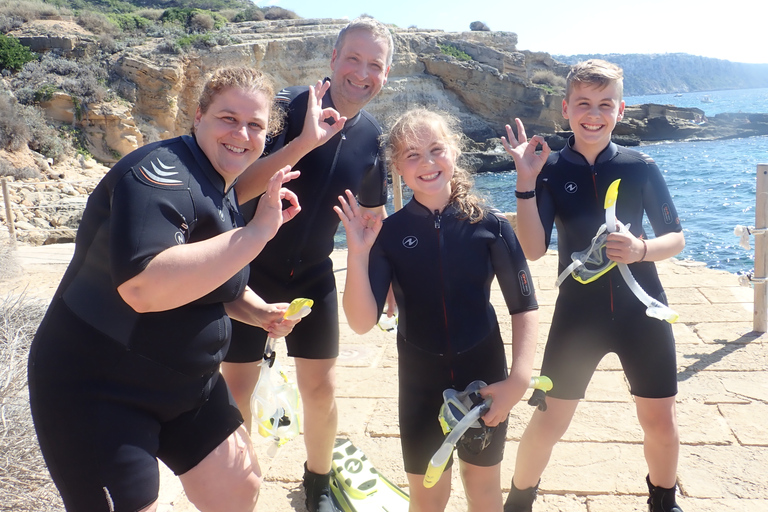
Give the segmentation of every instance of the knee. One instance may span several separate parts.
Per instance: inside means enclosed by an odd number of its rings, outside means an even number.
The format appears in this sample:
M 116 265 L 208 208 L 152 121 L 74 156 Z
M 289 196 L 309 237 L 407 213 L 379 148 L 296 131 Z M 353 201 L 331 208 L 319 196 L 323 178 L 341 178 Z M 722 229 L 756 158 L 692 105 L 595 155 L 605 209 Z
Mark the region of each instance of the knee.
M 662 441 L 669 444 L 677 443 L 679 438 L 677 421 L 674 414 L 658 414 L 656 415 L 648 415 L 642 418 L 640 422 L 646 436 L 652 438 L 657 441 Z
M 310 401 L 316 404 L 323 403 L 331 404 L 334 400 L 335 392 L 335 384 L 333 379 L 328 378 L 308 382 L 304 381 L 300 387 L 301 396 L 304 401 Z
M 262 483 L 262 477 L 252 472 L 247 478 L 237 481 L 230 480 L 229 484 L 212 489 L 213 492 L 207 492 L 196 493 L 187 491 L 187 498 L 198 510 L 213 512 L 254 512 Z

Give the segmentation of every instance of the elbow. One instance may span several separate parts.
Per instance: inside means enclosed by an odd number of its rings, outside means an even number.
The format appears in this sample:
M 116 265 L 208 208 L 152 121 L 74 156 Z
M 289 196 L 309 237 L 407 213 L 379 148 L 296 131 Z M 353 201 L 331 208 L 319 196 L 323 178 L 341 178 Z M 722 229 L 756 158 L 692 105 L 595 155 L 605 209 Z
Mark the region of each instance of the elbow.
M 537 261 L 546 254 L 546 248 L 540 249 L 529 248 L 523 247 L 523 252 L 526 258 L 530 261 Z
M 361 335 L 365 334 L 371 330 L 374 324 L 370 324 L 367 322 L 356 321 L 348 318 L 348 323 L 351 329 L 357 334 Z
M 117 288 L 118 293 L 124 302 L 136 312 L 139 313 L 146 313 L 158 311 L 154 305 L 141 293 L 139 287 L 133 286 L 125 283 Z

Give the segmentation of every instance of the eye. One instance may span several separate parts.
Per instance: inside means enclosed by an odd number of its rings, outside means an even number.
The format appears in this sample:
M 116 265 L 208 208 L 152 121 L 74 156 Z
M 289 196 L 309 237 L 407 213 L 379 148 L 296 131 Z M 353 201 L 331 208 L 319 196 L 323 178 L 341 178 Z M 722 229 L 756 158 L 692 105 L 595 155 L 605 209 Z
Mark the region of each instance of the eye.
M 265 128 L 264 127 L 261 123 L 257 122 L 251 122 L 248 127 L 254 130 L 262 130 Z

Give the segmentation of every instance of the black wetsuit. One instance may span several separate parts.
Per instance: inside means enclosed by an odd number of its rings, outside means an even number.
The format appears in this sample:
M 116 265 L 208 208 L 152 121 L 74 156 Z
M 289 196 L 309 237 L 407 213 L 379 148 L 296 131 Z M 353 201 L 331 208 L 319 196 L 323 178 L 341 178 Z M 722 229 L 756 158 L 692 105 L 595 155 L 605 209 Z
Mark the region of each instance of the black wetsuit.
M 606 353 L 615 352 L 620 358 L 634 395 L 650 398 L 672 397 L 677 391 L 675 351 L 671 327 L 667 322 L 647 317 L 644 304 L 632 293 L 616 268 L 588 284 L 581 284 L 569 276 L 561 285 L 543 362 L 542 374 L 551 378 L 554 384 L 550 396 L 566 399 L 582 398 L 596 366 Z M 536 195 L 539 214 L 549 246 L 553 224 L 557 226 L 560 273 L 571 263 L 571 253 L 586 249 L 605 219 L 604 201 L 608 187 L 616 179 L 621 179 L 615 215 L 624 224 L 631 224 L 630 231 L 637 237 L 647 238 L 642 223 L 645 211 L 656 236 L 681 231 L 679 219 L 663 176 L 651 158 L 637 151 L 610 143 L 598 156 L 593 166 L 573 148 L 570 140 L 568 146 L 550 157 L 537 179 Z M 652 297 L 666 304 L 666 298 L 653 262 L 637 262 L 628 266 L 642 288 Z
M 118 295 L 117 287 L 141 272 L 157 254 L 175 245 L 201 241 L 243 225 L 233 189 L 225 191 L 225 183 L 192 137 L 184 136 L 143 146 L 122 159 L 109 171 L 90 196 L 77 236 L 75 253 L 32 344 L 29 362 L 30 405 L 43 454 L 68 511 L 139 510 L 156 500 L 159 487 L 158 456 L 178 475 L 191 469 L 240 426 L 242 418 L 217 371 L 228 346 L 231 327 L 223 306 L 243 294 L 248 276 L 247 266 L 218 288 L 190 304 L 161 312 L 137 313 Z
M 497 278 L 510 315 L 538 308 L 527 263 L 509 222 L 500 214 L 489 213 L 479 222 L 472 224 L 451 204 L 440 214 L 433 213 L 415 200 L 411 200 L 404 208 L 386 219 L 370 254 L 369 272 L 372 290 L 381 313 L 391 281 L 398 306 L 399 411 L 401 438 L 406 472 L 423 475 L 431 457 L 445 438 L 436 417 L 443 401 L 442 392 L 449 387 L 463 391 L 472 380 L 483 380 L 489 384 L 505 379 L 508 374 L 505 351 L 494 309 L 490 302 L 490 290 L 493 277 Z M 502 459 L 506 427 L 506 421 L 494 435 L 492 444 L 476 457 L 459 448 L 459 457 L 482 467 L 494 465 Z
M 267 302 L 288 302 L 299 297 L 314 299 L 313 312 L 301 321 L 286 338 L 288 355 L 312 359 L 335 358 L 338 354 L 339 338 L 337 292 L 330 255 L 334 246 L 334 237 L 340 221 L 332 207 L 339 205 L 338 198 L 347 188 L 357 195 L 360 206 L 371 208 L 385 205 L 387 197 L 386 169 L 380 156 L 380 126 L 370 114 L 363 110 L 347 121 L 341 132 L 302 158 L 293 168 L 302 172 L 300 177 L 287 185 L 297 195 L 303 210 L 290 222 L 285 224 L 251 264 L 250 286 Z M 287 111 L 285 131 L 268 142 L 264 155 L 276 151 L 301 134 L 307 107 L 308 87 L 289 87 L 277 94 L 278 103 Z M 232 344 L 226 358 L 227 362 L 250 362 L 260 360 L 263 354 L 267 333 L 263 330 L 234 321 Z M 323 107 L 333 107 L 329 91 L 323 99 Z

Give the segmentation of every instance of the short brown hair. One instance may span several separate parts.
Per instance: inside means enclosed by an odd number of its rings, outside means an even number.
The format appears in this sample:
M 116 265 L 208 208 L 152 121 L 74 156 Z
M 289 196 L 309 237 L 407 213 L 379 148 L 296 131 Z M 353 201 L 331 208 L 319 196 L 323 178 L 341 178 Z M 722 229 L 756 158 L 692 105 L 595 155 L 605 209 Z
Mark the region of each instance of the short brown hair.
M 220 68 L 213 72 L 205 84 L 198 100 L 198 107 L 202 113 L 206 113 L 211 104 L 217 96 L 227 89 L 234 88 L 246 91 L 262 92 L 270 102 L 270 113 L 268 121 L 268 135 L 274 135 L 282 130 L 284 112 L 275 105 L 275 88 L 273 80 L 263 72 L 249 67 L 230 67 Z
M 566 93 L 565 97 L 567 101 L 574 88 L 575 84 L 584 85 L 591 85 L 603 89 L 612 83 L 616 83 L 620 101 L 623 96 L 623 70 L 618 66 L 605 60 L 597 59 L 590 59 L 578 63 L 573 66 L 566 79 Z
M 353 31 L 360 30 L 365 31 L 372 35 L 376 40 L 383 40 L 387 42 L 388 50 L 386 58 L 386 67 L 388 68 L 392 65 L 394 50 L 394 43 L 392 35 L 390 31 L 384 24 L 373 18 L 368 16 L 362 16 L 355 19 L 339 32 L 333 49 L 339 54 L 342 48 L 347 34 Z

